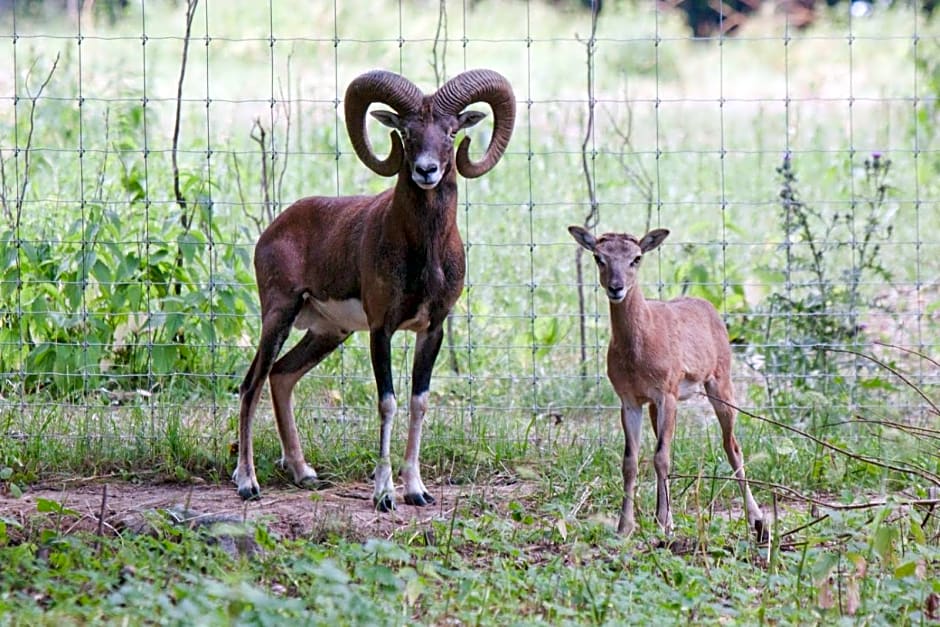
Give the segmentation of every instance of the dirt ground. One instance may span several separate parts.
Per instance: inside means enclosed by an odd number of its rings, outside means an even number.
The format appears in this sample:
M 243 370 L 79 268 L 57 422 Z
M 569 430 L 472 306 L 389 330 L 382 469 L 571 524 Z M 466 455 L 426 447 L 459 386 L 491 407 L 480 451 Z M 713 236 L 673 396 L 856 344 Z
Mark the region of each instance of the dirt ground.
M 0 515 L 26 526 L 49 524 L 50 515 L 38 513 L 37 506 L 41 499 L 51 500 L 79 514 L 64 517 L 56 524 L 65 532 L 84 531 L 114 533 L 133 527 L 153 513 L 167 510 L 188 511 L 201 518 L 220 518 L 263 522 L 269 530 L 283 537 L 306 537 L 332 531 L 349 538 L 389 538 L 394 531 L 405 528 L 423 529 L 433 520 L 449 520 L 458 504 L 465 505 L 471 498 L 475 508 L 504 510 L 509 501 L 525 498 L 533 488 L 523 483 L 479 486 L 437 485 L 429 488 L 437 502 L 427 507 L 410 506 L 398 501 L 396 511 L 389 513 L 378 513 L 372 508 L 372 483 L 352 483 L 311 491 L 280 485 L 262 486 L 261 500 L 243 502 L 230 484 L 181 485 L 177 484 L 135 484 L 113 480 L 72 480 L 32 486 L 17 499 L 5 494 L 0 495 Z M 98 524 L 103 507 L 103 522 Z

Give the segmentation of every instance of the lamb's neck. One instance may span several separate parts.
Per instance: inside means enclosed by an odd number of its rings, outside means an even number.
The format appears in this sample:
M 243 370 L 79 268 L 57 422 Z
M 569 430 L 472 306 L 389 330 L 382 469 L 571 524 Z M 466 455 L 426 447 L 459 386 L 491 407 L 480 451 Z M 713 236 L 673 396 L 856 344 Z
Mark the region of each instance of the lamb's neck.
M 634 285 L 629 291 L 623 301 L 618 303 L 610 302 L 610 310 L 612 333 L 612 340 L 618 345 L 635 352 L 641 352 L 645 342 L 644 338 L 649 329 L 650 309 L 638 285 Z

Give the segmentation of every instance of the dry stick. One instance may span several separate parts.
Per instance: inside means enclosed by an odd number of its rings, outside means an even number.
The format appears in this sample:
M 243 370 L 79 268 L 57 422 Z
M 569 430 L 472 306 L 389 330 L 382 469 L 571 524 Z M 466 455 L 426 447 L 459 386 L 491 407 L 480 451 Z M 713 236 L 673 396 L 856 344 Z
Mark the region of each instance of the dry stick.
M 748 478 L 747 482 L 753 485 L 785 492 L 799 500 L 830 509 L 844 511 L 851 511 L 876 508 L 890 503 L 913 506 L 917 505 L 930 506 L 940 505 L 940 498 L 916 499 L 882 499 L 858 503 L 841 504 L 828 502 L 805 494 L 793 488 L 777 483 Z M 731 482 L 739 481 L 735 476 L 678 474 L 670 474 L 669 478 L 680 479 L 698 479 L 719 480 Z
M 236 150 L 231 152 L 235 174 L 236 186 L 243 212 L 255 225 L 259 235 L 263 232 L 265 226 L 262 220 L 258 217 L 252 214 L 248 207 L 242 184 L 242 175 Z
M 107 483 L 103 484 L 101 507 L 100 505 L 99 515 L 97 529 L 97 535 L 100 537 L 102 534 L 102 527 L 103 525 L 107 499 Z
M 260 118 L 256 118 L 254 122 L 250 138 L 258 144 L 261 152 L 261 185 L 263 197 L 263 213 L 267 218 L 269 224 L 274 218 L 270 196 L 270 185 L 267 164 L 267 158 L 266 131 L 261 123 Z M 258 129 L 258 135 L 255 135 L 255 129 Z
M 647 214 L 645 231 L 649 231 L 652 227 L 652 218 L 654 199 L 653 188 L 654 182 L 640 160 L 636 159 L 636 165 L 628 164 L 625 154 L 627 151 L 634 152 L 632 141 L 633 119 L 632 107 L 627 105 L 627 114 L 626 130 L 622 129 L 612 114 L 608 111 L 608 117 L 615 134 L 621 139 L 621 145 L 618 155 L 618 162 L 630 182 L 639 189 L 642 196 L 646 202 Z
M 872 343 L 879 345 L 892 348 L 904 352 L 915 355 L 922 358 L 940 368 L 940 362 L 916 350 L 876 340 Z
M 103 536 L 103 529 L 107 498 L 107 484 L 105 483 L 102 487 L 102 494 L 101 505 L 99 510 L 98 521 L 96 532 L 97 538 L 95 542 L 95 553 L 99 555 L 102 549 L 102 544 L 101 539 Z
M 589 212 L 584 221 L 584 227 L 590 230 L 596 226 L 598 218 L 598 205 L 596 197 L 596 187 L 589 167 L 587 149 L 589 142 L 593 136 L 594 126 L 594 51 L 597 22 L 597 12 L 592 10 L 592 21 L 590 37 L 586 44 L 587 62 L 588 117 L 584 140 L 581 148 L 582 158 L 582 165 L 588 191 L 590 206 Z M 579 305 L 579 321 L 581 368 L 581 377 L 587 377 L 587 366 L 586 309 L 584 290 L 584 276 L 582 262 L 583 251 L 582 247 L 576 247 L 575 261 L 576 266 L 577 289 Z
M 896 369 L 873 356 L 862 352 L 849 349 L 842 349 L 818 345 L 814 348 L 828 351 L 853 355 L 867 359 L 887 370 L 893 374 L 913 390 L 930 406 L 934 413 L 940 416 L 940 409 L 921 389 L 902 374 Z
M 437 27 L 432 48 L 432 66 L 435 76 L 435 83 L 438 89 L 446 78 L 446 57 L 448 36 L 447 31 L 447 19 L 446 0 L 440 0 Z M 460 370 L 455 343 L 453 314 L 449 313 L 446 319 L 445 334 L 448 350 L 449 367 L 455 375 L 460 375 Z M 442 41 L 441 53 L 438 57 L 438 47 Z M 440 38 L 443 30 L 443 39 Z
M 845 424 L 851 424 L 854 422 L 879 426 L 884 426 L 897 429 L 915 435 L 931 438 L 940 438 L 940 430 L 927 428 L 914 425 L 908 425 L 892 421 L 868 419 L 860 415 L 854 414 L 854 421 L 846 421 L 838 423 L 830 423 L 830 427 Z
M 28 78 L 31 73 L 35 63 L 27 74 L 27 82 L 26 89 L 30 104 L 29 121 L 26 144 L 24 154 L 24 164 L 22 184 L 15 200 L 15 215 L 13 227 L 15 232 L 19 229 L 23 205 L 29 181 L 31 146 L 35 124 L 34 120 L 36 107 L 36 103 L 51 80 L 61 56 L 57 53 L 51 69 L 34 96 L 29 91 Z
M 7 198 L 7 180 L 4 160 L 2 150 L 0 150 L 0 207 L 2 207 L 3 214 L 5 219 L 12 224 L 13 220 L 13 215 L 11 210 L 10 210 Z
M 187 203 L 181 192 L 179 171 L 177 158 L 181 119 L 182 92 L 187 64 L 188 50 L 191 34 L 191 27 L 197 5 L 199 0 L 187 0 L 186 19 L 186 27 L 184 37 L 180 72 L 177 86 L 176 107 L 171 153 L 175 200 L 183 212 L 181 220 L 183 228 L 188 230 L 190 221 L 187 216 Z
M 279 210 L 283 205 L 283 183 L 288 164 L 291 129 L 291 112 L 290 108 L 292 100 L 291 85 L 291 73 L 293 51 L 293 47 L 288 55 L 287 60 L 286 74 L 287 90 L 286 95 L 283 86 L 279 79 L 279 88 L 281 99 L 282 108 L 285 118 L 285 126 L 283 158 L 281 163 L 281 167 L 275 187 L 275 208 Z M 275 167 L 272 162 L 272 169 Z
M 432 48 L 432 65 L 435 75 L 436 84 L 439 88 L 446 75 L 446 59 L 447 37 L 447 21 L 446 0 L 440 0 L 438 21 Z M 438 53 L 438 46 L 442 29 L 444 32 L 444 37 L 441 55 L 439 60 Z
M 828 449 L 856 460 L 889 470 L 907 474 L 913 474 L 925 479 L 936 485 L 940 486 L 940 475 L 931 472 L 918 467 L 904 467 L 895 465 L 867 456 L 857 454 L 823 440 L 795 427 L 783 423 L 757 414 L 752 413 L 722 399 L 703 392 L 702 395 L 712 400 L 716 400 L 744 415 L 760 420 L 802 436 Z

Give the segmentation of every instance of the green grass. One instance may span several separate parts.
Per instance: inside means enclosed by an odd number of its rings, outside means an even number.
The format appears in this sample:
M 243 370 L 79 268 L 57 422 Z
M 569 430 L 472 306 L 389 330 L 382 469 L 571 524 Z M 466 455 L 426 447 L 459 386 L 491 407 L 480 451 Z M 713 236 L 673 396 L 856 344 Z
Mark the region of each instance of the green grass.
M 702 404 L 682 405 L 672 467 L 676 537 L 694 551 L 654 549 L 651 433 L 646 433 L 638 503 L 641 532 L 626 542 L 611 533 L 621 496 L 618 404 L 603 372 L 608 312 L 586 265 L 588 360 L 580 364 L 575 247 L 564 228 L 589 212 L 580 155 L 587 117 L 585 39 L 590 17 L 547 2 L 485 2 L 448 4 L 447 75 L 468 67 L 492 67 L 512 80 L 520 105 L 515 136 L 503 161 L 488 176 L 461 184 L 460 223 L 468 254 L 467 287 L 454 312 L 453 373 L 446 345 L 435 372 L 423 453 L 425 479 L 480 487 L 449 519 L 367 543 L 339 523 L 301 540 L 271 539 L 263 524 L 257 529 L 263 557 L 232 560 L 194 534 L 167 527 L 156 537 L 96 537 L 66 533 L 61 513 L 40 512 L 25 528 L 0 514 L 0 624 L 115 622 L 262 622 L 297 618 L 316 623 L 521 623 L 831 622 L 849 615 L 850 596 L 858 591 L 857 617 L 894 624 L 924 622 L 937 581 L 937 519 L 900 502 L 929 496 L 930 480 L 839 453 L 758 418 L 740 415 L 738 433 L 758 500 L 768 513 L 779 498 L 779 546 L 756 548 L 735 512 L 740 500 L 728 475 L 715 420 Z M 255 119 L 276 139 L 275 210 L 304 195 L 376 192 L 388 186 L 356 162 L 335 105 L 350 79 L 373 66 L 400 70 L 425 90 L 434 88 L 432 52 L 438 14 L 430 3 L 377 3 L 260 3 L 199 5 L 184 86 L 179 160 L 183 194 L 195 212 L 188 228 L 174 199 L 170 151 L 183 28 L 182 7 L 152 2 L 118 22 L 76 28 L 56 19 L 5 21 L 2 40 L 14 54 L 0 73 L 0 154 L 4 167 L 0 270 L 0 488 L 9 495 L 49 478 L 106 475 L 137 481 L 228 481 L 238 414 L 237 387 L 252 356 L 259 325 L 250 251 L 265 222 Z M 598 26 L 592 166 L 602 230 L 671 229 L 672 235 L 643 273 L 648 296 L 700 295 L 719 306 L 736 341 L 736 380 L 740 405 L 859 456 L 939 474 L 935 432 L 894 429 L 884 420 L 936 429 L 937 419 L 918 392 L 882 366 L 840 353 L 812 360 L 812 344 L 844 346 L 876 355 L 935 400 L 938 374 L 929 360 L 871 343 L 880 340 L 934 355 L 940 335 L 934 279 L 940 273 L 934 109 L 939 88 L 930 78 L 938 28 L 903 7 L 850 23 L 832 12 L 807 31 L 787 31 L 779 16 L 762 15 L 732 40 L 690 42 L 679 17 L 625 1 L 607 5 Z M 354 337 L 298 385 L 295 401 L 305 452 L 319 473 L 338 482 L 364 480 L 374 468 L 377 424 L 366 337 Z M 770 308 L 781 293 L 809 308 L 816 291 L 807 268 L 787 259 L 776 171 L 789 151 L 802 201 L 820 213 L 813 232 L 831 245 L 825 256 L 829 314 L 865 325 L 860 336 L 806 337 L 801 311 Z M 839 300 L 850 280 L 867 209 L 862 163 L 875 151 L 892 160 L 887 198 L 874 215 L 894 230 L 877 241 L 883 274 L 863 274 L 856 303 Z M 266 400 L 256 423 L 256 455 L 262 487 L 285 481 L 275 468 L 279 445 Z M 887 506 L 857 510 L 821 509 L 829 517 L 786 536 L 817 517 L 805 503 L 773 483 L 833 504 L 889 497 Z M 28 184 L 21 199 L 31 101 L 58 53 L 58 66 L 36 106 Z M 494 502 L 486 487 L 508 479 L 532 484 L 532 494 L 517 503 Z M 395 337 L 396 388 L 408 391 L 413 338 Z M 393 455 L 403 455 L 405 415 L 396 423 Z M 807 241 L 791 238 L 791 259 L 806 259 Z M 645 172 L 648 190 L 632 178 Z

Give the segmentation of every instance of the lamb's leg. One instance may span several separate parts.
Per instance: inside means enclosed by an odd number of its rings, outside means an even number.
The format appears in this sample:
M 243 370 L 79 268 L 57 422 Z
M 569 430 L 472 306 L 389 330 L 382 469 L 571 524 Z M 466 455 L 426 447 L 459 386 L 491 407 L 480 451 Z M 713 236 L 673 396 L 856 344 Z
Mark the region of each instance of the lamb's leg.
M 671 462 L 671 444 L 675 429 L 676 413 L 676 396 L 666 393 L 662 398 L 657 400 L 658 429 L 656 450 L 654 456 L 654 466 L 657 477 L 657 520 L 664 531 L 669 534 L 672 530 L 671 502 L 669 484 L 669 474 Z
M 379 449 L 379 456 L 374 475 L 374 482 L 373 504 L 378 511 L 387 512 L 395 509 L 395 490 L 392 478 L 390 454 L 390 443 L 392 423 L 397 409 L 391 367 L 391 332 L 381 328 L 372 330 L 370 334 L 370 349 L 372 364 L 378 392 L 379 403 L 378 405 L 381 421 Z
M 290 332 L 290 327 L 299 310 L 301 301 L 282 303 L 270 306 L 262 315 L 262 329 L 256 354 L 240 387 L 240 402 L 238 463 L 232 477 L 237 487 L 238 494 L 244 499 L 252 499 L 260 497 L 260 488 L 257 480 L 253 462 L 252 423 L 263 384 Z
M 443 327 L 438 325 L 433 329 L 418 334 L 416 341 L 412 381 L 412 395 L 410 405 L 410 423 L 402 476 L 404 483 L 404 502 L 413 505 L 422 506 L 433 503 L 435 499 L 428 491 L 421 477 L 419 460 L 423 421 L 427 408 L 430 380 L 434 364 L 443 340 Z
M 720 424 L 724 449 L 734 474 L 738 481 L 747 512 L 747 518 L 749 526 L 754 529 L 759 542 L 765 542 L 768 537 L 768 531 L 765 526 L 762 511 L 753 497 L 748 485 L 745 474 L 743 455 L 733 432 L 736 415 L 732 383 L 727 379 L 722 381 L 712 381 L 706 382 L 705 388 Z
M 625 439 L 625 445 L 622 466 L 624 493 L 621 512 L 617 532 L 627 537 L 635 530 L 635 510 L 634 499 L 638 469 L 638 460 L 641 437 L 642 415 L 642 407 L 634 405 L 632 399 L 621 398 L 621 421 Z
M 305 461 L 292 409 L 291 397 L 293 389 L 299 379 L 344 341 L 349 334 L 317 334 L 309 330 L 299 343 L 273 365 L 269 378 L 275 417 L 282 448 L 282 456 L 278 464 L 290 472 L 294 483 L 300 487 L 315 488 L 319 485 L 317 474 Z

